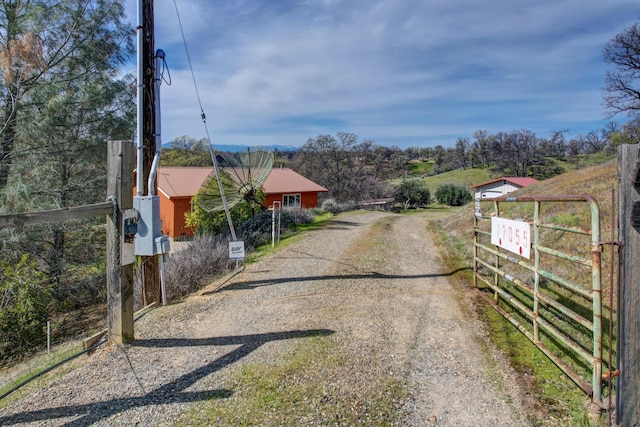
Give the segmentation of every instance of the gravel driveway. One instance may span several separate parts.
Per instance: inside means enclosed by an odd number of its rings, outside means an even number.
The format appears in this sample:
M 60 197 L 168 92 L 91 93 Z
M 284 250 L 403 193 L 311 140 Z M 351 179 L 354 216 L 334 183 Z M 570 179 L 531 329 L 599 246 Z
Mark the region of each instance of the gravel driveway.
M 354 369 L 331 378 L 334 399 L 341 399 L 340 393 L 373 381 L 382 374 L 402 378 L 409 395 L 402 403 L 403 412 L 394 424 L 408 426 L 508 426 L 529 425 L 526 408 L 522 408 L 515 376 L 490 346 L 467 304 L 473 294 L 462 286 L 450 284 L 451 273 L 440 265 L 438 251 L 426 230 L 426 219 L 416 215 L 406 216 L 377 212 L 342 215 L 323 228 L 306 234 L 302 239 L 250 265 L 226 282 L 214 283 L 186 301 L 154 310 L 136 322 L 136 343 L 123 346 L 105 345 L 79 368 L 23 400 L 0 411 L 0 425 L 169 425 L 209 398 L 239 398 L 226 379 L 246 363 L 275 363 L 299 341 L 320 334 L 330 335 L 354 363 Z M 309 425 L 332 424 L 320 417 L 302 423 Z

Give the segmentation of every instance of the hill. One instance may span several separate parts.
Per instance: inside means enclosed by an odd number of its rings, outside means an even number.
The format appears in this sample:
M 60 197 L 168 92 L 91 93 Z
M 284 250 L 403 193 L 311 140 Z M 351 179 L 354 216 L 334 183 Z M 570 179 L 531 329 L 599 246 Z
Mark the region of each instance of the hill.
M 450 184 L 450 183 L 463 185 L 467 187 L 491 180 L 492 179 L 497 177 L 492 176 L 489 169 L 474 168 L 474 169 L 455 170 L 431 176 L 425 177 L 424 182 L 427 186 L 433 195 L 438 188 L 438 187 L 444 184 Z
M 613 160 L 599 165 L 573 170 L 524 188 L 510 194 L 510 196 L 549 196 L 590 195 L 597 200 L 600 208 L 601 236 L 610 236 L 612 208 L 611 204 L 612 190 L 617 189 L 617 161 Z M 444 221 L 443 226 L 469 245 L 473 245 L 473 234 L 470 230 L 472 226 L 473 206 L 470 204 Z M 477 182 L 468 185 L 473 185 L 490 179 L 487 174 L 481 179 L 478 173 L 478 177 L 457 175 L 457 173 L 466 171 L 456 171 L 427 178 L 428 185 L 439 185 L 444 179 L 448 178 L 450 182 L 467 185 L 470 180 L 477 178 Z
M 245 150 L 250 147 L 246 145 L 219 144 L 214 144 L 214 149 L 222 152 L 226 152 L 233 153 Z M 288 145 L 270 145 L 266 146 L 272 150 L 277 150 L 282 152 L 289 151 L 295 151 L 299 149 L 299 147 L 292 146 Z M 173 148 L 171 144 L 167 144 L 167 148 Z

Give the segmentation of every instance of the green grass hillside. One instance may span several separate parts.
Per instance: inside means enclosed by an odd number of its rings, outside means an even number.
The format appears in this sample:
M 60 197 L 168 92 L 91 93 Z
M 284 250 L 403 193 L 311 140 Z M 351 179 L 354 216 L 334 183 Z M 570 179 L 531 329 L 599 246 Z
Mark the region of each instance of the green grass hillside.
M 468 187 L 474 185 L 485 182 L 498 177 L 491 176 L 489 169 L 478 169 L 473 169 L 455 170 L 424 178 L 424 181 L 432 194 L 434 194 L 438 187 L 444 184 L 450 184 L 450 183 L 463 185 Z
M 511 196 L 550 196 L 589 195 L 595 198 L 599 203 L 601 222 L 601 236 L 606 240 L 612 231 L 610 226 L 612 211 L 611 201 L 613 189 L 617 189 L 617 161 L 610 161 L 602 164 L 571 171 L 537 183 L 509 194 Z M 473 203 L 443 221 L 443 226 L 471 248 L 473 244 Z M 473 185 L 490 179 L 486 170 L 471 170 L 469 171 L 456 171 L 428 178 L 428 185 L 435 185 L 436 187 L 442 183 L 451 182 L 459 184 Z M 469 172 L 469 175 L 459 175 L 458 172 Z M 473 176 L 472 171 L 476 171 L 479 176 Z M 445 181 L 444 175 L 448 175 L 449 180 Z M 471 180 L 477 177 L 477 182 Z
M 598 203 L 600 215 L 600 231 L 601 241 L 611 241 L 611 221 L 614 207 L 612 205 L 612 190 L 617 191 L 617 161 L 611 161 L 599 165 L 577 169 L 537 183 L 509 194 L 511 196 L 554 196 L 587 195 L 592 196 Z M 453 239 L 457 240 L 460 249 L 458 255 L 465 259 L 469 266 L 472 266 L 474 208 L 473 202 L 442 221 L 441 225 Z M 577 209 L 575 204 L 550 203 L 543 206 L 543 218 L 545 222 L 551 222 L 561 225 L 573 226 L 578 224 L 570 223 L 589 224 L 589 209 L 584 207 Z M 610 296 L 608 286 L 611 280 L 612 268 L 610 247 L 605 247 L 602 254 L 602 270 L 603 300 L 606 304 Z M 500 209 L 511 210 L 510 217 L 519 218 L 531 219 L 533 211 L 532 206 L 506 206 L 502 204 Z M 560 249 L 566 248 L 568 254 L 576 251 L 572 237 L 566 237 L 560 244 Z M 585 247 L 580 255 L 590 258 L 589 249 Z M 615 304 L 616 292 L 615 286 L 612 290 Z M 615 228 L 618 220 L 614 218 Z

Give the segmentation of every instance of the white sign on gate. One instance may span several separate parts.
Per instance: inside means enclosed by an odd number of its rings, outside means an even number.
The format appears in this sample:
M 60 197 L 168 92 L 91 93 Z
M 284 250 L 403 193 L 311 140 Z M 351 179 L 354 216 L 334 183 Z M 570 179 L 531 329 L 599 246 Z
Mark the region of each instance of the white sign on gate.
M 531 229 L 529 223 L 522 221 L 518 221 L 496 217 L 493 216 L 491 224 L 491 243 L 528 259 L 530 258 L 531 236 Z

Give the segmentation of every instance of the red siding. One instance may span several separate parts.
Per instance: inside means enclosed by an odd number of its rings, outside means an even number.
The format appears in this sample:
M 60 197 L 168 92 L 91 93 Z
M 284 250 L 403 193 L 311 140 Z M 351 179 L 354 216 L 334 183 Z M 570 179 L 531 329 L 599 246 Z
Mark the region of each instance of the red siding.
M 184 235 L 193 236 L 193 231 L 191 228 L 186 226 L 185 213 L 191 212 L 191 197 L 169 199 L 164 194 L 160 193 L 160 215 L 162 223 L 161 231 L 165 235 L 173 237 Z
M 318 192 L 303 192 L 301 193 L 285 193 L 288 194 L 301 194 L 301 208 L 312 208 L 317 207 L 318 203 Z M 284 193 L 274 193 L 266 195 L 265 201 L 263 205 L 266 207 L 268 207 L 272 205 L 274 201 L 279 201 L 282 207 L 283 197 Z
M 160 215 L 162 223 L 161 231 L 165 235 L 176 237 L 183 235 L 192 236 L 194 231 L 191 228 L 186 226 L 185 214 L 191 211 L 191 197 L 183 197 L 170 199 L 160 191 Z M 317 207 L 318 203 L 318 192 L 303 192 L 295 194 L 301 194 L 301 208 L 310 208 Z M 283 198 L 283 194 L 268 194 L 263 206 L 268 207 L 272 205 L 275 200 L 282 204 Z

